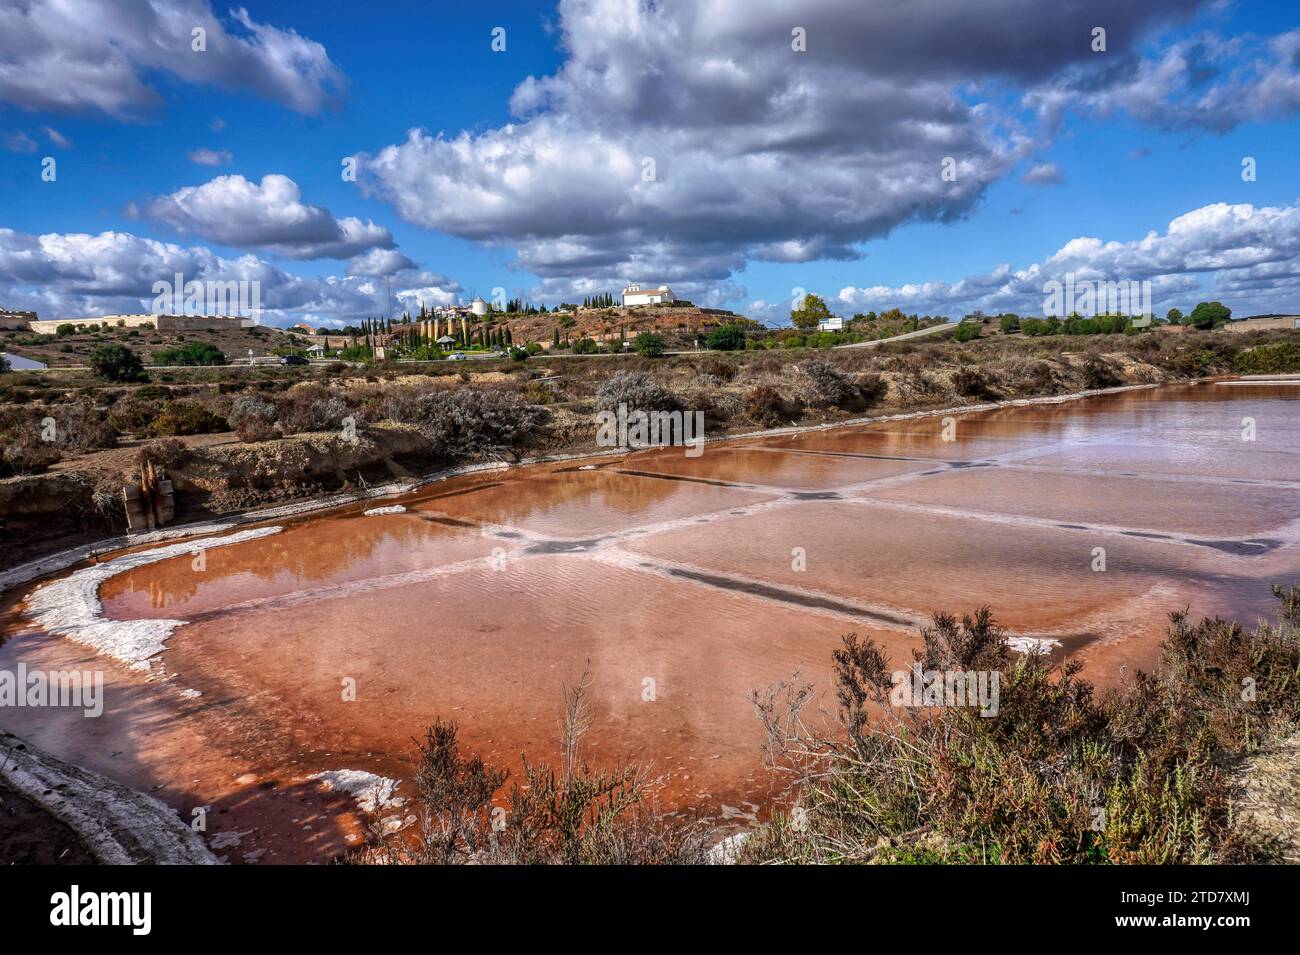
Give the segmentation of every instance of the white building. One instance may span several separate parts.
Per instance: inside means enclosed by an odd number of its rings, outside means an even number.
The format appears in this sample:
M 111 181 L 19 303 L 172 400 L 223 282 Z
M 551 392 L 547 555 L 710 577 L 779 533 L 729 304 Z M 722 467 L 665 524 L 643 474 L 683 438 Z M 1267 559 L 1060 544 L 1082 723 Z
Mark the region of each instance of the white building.
M 488 312 L 488 306 L 486 301 L 476 296 L 471 303 L 470 309 L 472 313 L 477 316 L 485 316 Z
M 649 289 L 643 290 L 639 284 L 631 284 L 622 291 L 623 306 L 629 306 L 671 303 L 675 301 L 675 297 L 668 285 L 661 285 L 656 289 Z

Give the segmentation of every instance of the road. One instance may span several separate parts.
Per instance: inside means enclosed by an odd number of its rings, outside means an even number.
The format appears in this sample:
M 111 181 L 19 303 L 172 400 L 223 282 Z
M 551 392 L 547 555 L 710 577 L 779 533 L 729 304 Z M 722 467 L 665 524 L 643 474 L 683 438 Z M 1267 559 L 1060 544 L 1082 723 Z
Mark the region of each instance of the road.
M 949 323 L 931 326 L 926 328 L 883 339 L 833 346 L 839 349 L 868 348 L 878 346 L 882 344 L 929 336 L 933 336 L 954 330 L 958 323 Z

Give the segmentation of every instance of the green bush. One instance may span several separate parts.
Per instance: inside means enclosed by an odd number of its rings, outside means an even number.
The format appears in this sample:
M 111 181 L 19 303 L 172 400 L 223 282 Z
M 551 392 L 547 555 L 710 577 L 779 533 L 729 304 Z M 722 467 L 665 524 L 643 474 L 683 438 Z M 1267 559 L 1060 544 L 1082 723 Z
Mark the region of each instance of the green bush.
M 963 343 L 971 341 L 980 337 L 981 327 L 979 323 L 975 322 L 964 322 L 959 324 L 952 336 L 954 341 Z
M 117 382 L 133 382 L 146 380 L 142 361 L 136 353 L 119 344 L 96 346 L 90 353 L 89 362 L 95 373 L 106 380 Z
M 192 342 L 181 347 L 156 351 L 151 358 L 154 365 L 173 365 L 202 366 L 225 365 L 227 361 L 226 356 L 214 346 L 205 342 Z
M 1300 372 L 1300 347 L 1294 342 L 1286 341 L 1256 347 L 1241 351 L 1233 358 L 1233 367 L 1239 374 L 1280 374 Z
M 706 340 L 706 348 L 722 351 L 743 350 L 745 346 L 745 333 L 737 324 L 727 324 L 719 327 L 709 334 Z
M 637 353 L 645 357 L 654 358 L 662 356 L 665 350 L 665 343 L 661 336 L 652 332 L 643 332 L 637 336 L 634 343 Z
M 1183 319 L 1184 324 L 1193 326 L 1199 329 L 1208 329 L 1215 328 L 1228 323 L 1231 315 L 1231 310 L 1217 301 L 1211 302 L 1201 302 L 1194 308 L 1191 314 Z

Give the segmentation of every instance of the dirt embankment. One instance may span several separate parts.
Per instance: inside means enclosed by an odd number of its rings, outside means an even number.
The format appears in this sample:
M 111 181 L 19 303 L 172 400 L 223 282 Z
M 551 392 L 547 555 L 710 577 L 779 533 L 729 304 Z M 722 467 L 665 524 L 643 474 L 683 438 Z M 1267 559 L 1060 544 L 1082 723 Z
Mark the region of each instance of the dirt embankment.
M 362 490 L 373 485 L 411 477 L 439 460 L 431 442 L 410 426 L 387 423 L 364 428 L 351 438 L 335 432 L 302 434 L 258 443 L 198 443 L 165 464 L 175 488 L 178 520 L 193 520 L 278 503 L 288 503 L 351 488 Z M 83 544 L 126 530 L 120 498 L 124 474 L 133 469 L 137 448 L 91 455 L 67 469 L 0 479 L 0 530 L 7 541 L 0 567 L 10 567 L 58 550 Z
M 438 456 L 431 442 L 412 426 L 386 423 L 361 429 L 351 436 L 338 433 L 310 433 L 262 442 L 229 444 L 193 451 L 168 469 L 177 492 L 219 514 L 264 503 L 281 502 L 351 486 L 359 487 L 413 476 L 413 469 L 434 463 Z
M 155 798 L 120 785 L 104 775 L 58 760 L 8 733 L 0 733 L 0 859 L 6 861 L 123 864 L 217 864 L 217 859 L 173 810 Z M 42 836 L 39 845 L 33 837 Z

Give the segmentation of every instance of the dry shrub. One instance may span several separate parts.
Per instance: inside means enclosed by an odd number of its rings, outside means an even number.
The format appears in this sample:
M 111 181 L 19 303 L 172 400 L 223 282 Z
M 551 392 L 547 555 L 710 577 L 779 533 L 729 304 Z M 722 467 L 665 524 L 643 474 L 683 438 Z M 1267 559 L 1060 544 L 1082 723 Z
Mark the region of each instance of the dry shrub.
M 110 424 L 120 432 L 135 435 L 144 435 L 151 432 L 153 423 L 164 410 L 165 401 L 156 399 L 142 398 L 137 394 L 133 394 L 115 404 L 109 418 Z
M 874 372 L 858 374 L 855 383 L 861 399 L 867 405 L 872 405 L 884 399 L 888 392 L 888 384 L 882 375 Z
M 688 406 L 693 410 L 705 411 L 708 421 L 716 425 L 721 425 L 746 412 L 747 404 L 744 395 L 731 391 L 720 391 L 718 392 L 701 392 L 688 394 L 687 399 Z
M 136 457 L 137 466 L 151 464 L 156 468 L 168 469 L 181 466 L 189 458 L 190 452 L 185 443 L 177 438 L 163 438 L 151 442 L 141 447 L 138 451 Z
M 848 375 L 829 363 L 818 359 L 808 359 L 796 365 L 792 371 L 795 395 L 808 406 L 821 408 L 830 407 L 848 407 L 859 397 L 857 388 Z
M 278 417 L 278 409 L 273 402 L 254 395 L 242 395 L 234 400 L 228 416 L 240 440 L 249 443 L 269 440 L 276 436 L 275 423 Z
M 768 428 L 777 427 L 790 421 L 799 415 L 797 405 L 784 399 L 779 391 L 771 385 L 763 384 L 752 388 L 745 396 L 745 412 L 748 417 L 761 427 Z
M 1015 393 L 1028 396 L 1057 394 L 1062 390 L 1053 373 L 1053 366 L 1047 361 L 1040 359 L 1018 357 L 1009 359 L 1002 370 L 1002 380 Z
M 235 426 L 235 432 L 240 441 L 246 443 L 257 443 L 272 440 L 279 436 L 273 423 L 259 418 L 251 417 L 243 420 Z
M 43 440 L 40 428 L 33 421 L 13 415 L 0 422 L 0 476 L 28 475 L 40 473 L 61 459 L 61 453 L 54 443 Z
M 699 370 L 700 374 L 713 378 L 720 382 L 730 382 L 737 376 L 738 368 L 735 363 L 715 357 L 711 357 L 705 360 L 700 366 Z
M 396 419 L 414 425 L 431 440 L 439 453 L 450 460 L 486 458 L 498 455 L 501 450 L 521 443 L 531 436 L 544 418 L 546 412 L 524 402 L 516 393 L 465 389 L 433 391 L 422 395 L 404 413 L 406 417 Z
M 230 430 L 230 425 L 225 418 L 215 414 L 199 402 L 187 401 L 174 401 L 169 403 L 152 423 L 150 430 L 157 436 L 174 436 L 224 432 Z
M 155 384 L 149 384 L 134 389 L 127 393 L 127 397 L 133 398 L 140 401 L 163 401 L 170 400 L 173 396 L 172 390 L 165 385 Z
M 286 434 L 339 430 L 345 418 L 356 417 L 350 405 L 340 396 L 322 385 L 313 382 L 297 384 L 277 400 L 278 421 Z
M 669 822 L 650 801 L 658 783 L 641 767 L 631 763 L 611 770 L 593 770 L 580 758 L 579 747 L 591 721 L 586 695 L 591 683 L 588 671 L 576 685 L 564 687 L 560 767 L 524 760 L 523 779 L 503 794 L 502 806 L 492 802 L 509 778 L 509 772 L 489 765 L 478 756 L 461 755 L 455 723 L 437 721 L 417 743 L 416 773 L 418 824 L 414 832 L 384 833 L 381 823 L 374 828 L 374 844 L 353 857 L 353 862 L 383 864 L 611 864 L 698 864 L 707 861 L 707 831 L 700 825 Z
M 53 416 L 56 421 L 56 442 L 61 450 L 81 453 L 99 449 L 115 447 L 117 443 L 118 431 L 90 399 L 80 399 L 56 411 Z
M 419 400 L 433 390 L 427 386 L 400 385 L 377 393 L 373 401 L 365 405 L 376 420 L 386 419 L 397 422 L 414 423 L 419 407 Z
M 1101 389 L 1115 387 L 1124 383 L 1124 378 L 1107 359 L 1099 355 L 1089 354 L 1083 363 L 1082 371 L 1085 388 L 1090 389 Z
M 983 400 L 987 400 L 997 397 L 994 380 L 990 373 L 982 369 L 970 366 L 962 366 L 952 374 L 951 383 L 953 390 L 960 396 Z
M 659 384 L 647 374 L 640 372 L 619 371 L 601 384 L 595 393 L 597 408 L 603 411 L 617 411 L 620 405 L 625 405 L 628 410 L 655 411 L 669 411 L 678 409 L 681 405 L 677 396 Z
M 767 376 L 775 376 L 781 374 L 788 362 L 784 361 L 777 355 L 764 353 L 750 359 L 745 366 L 749 377 L 755 379 Z
M 518 393 L 522 399 L 530 404 L 539 405 L 545 405 L 559 402 L 565 400 L 564 392 L 552 383 L 537 381 L 527 381 L 520 388 Z

